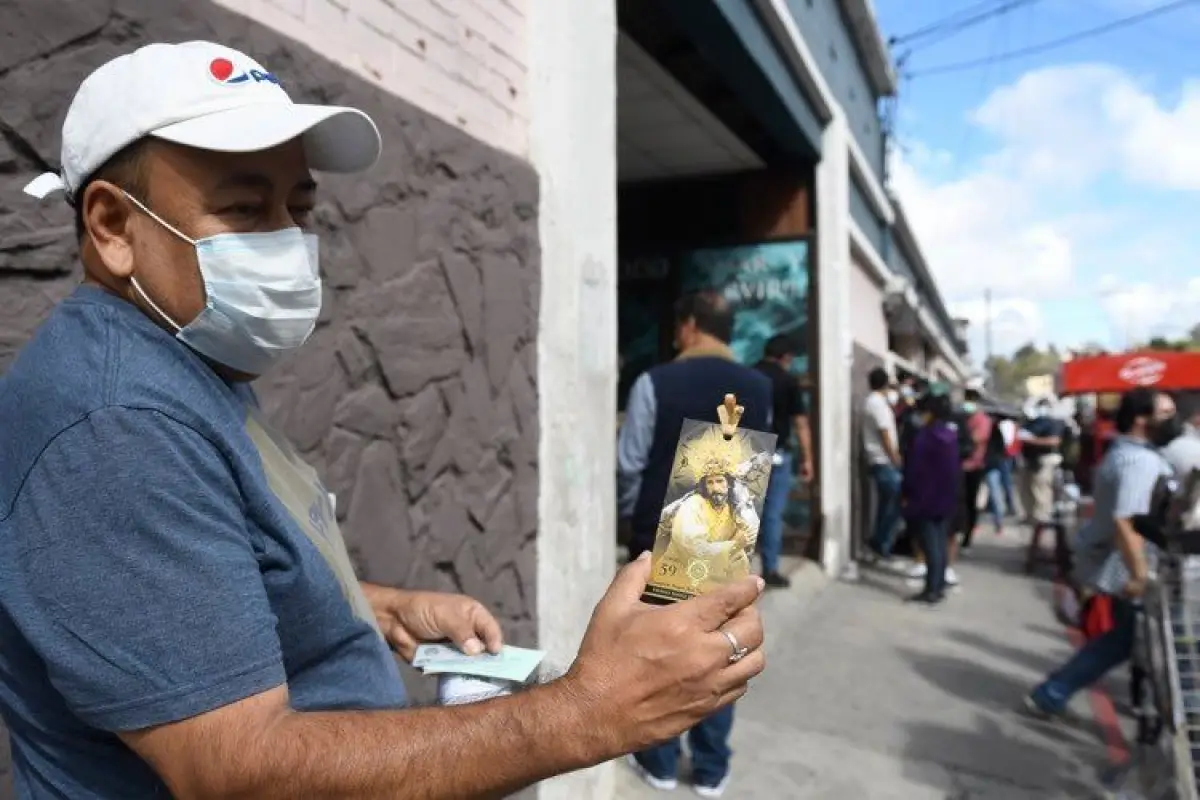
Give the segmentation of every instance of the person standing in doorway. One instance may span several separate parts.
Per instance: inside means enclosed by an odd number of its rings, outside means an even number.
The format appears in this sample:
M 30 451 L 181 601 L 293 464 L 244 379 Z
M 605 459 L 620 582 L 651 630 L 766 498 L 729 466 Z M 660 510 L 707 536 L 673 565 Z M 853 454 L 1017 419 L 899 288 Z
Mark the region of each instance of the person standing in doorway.
M 901 459 L 895 414 L 887 395 L 890 379 L 886 370 L 878 366 L 868 374 L 869 393 L 863 407 L 863 428 L 862 439 L 866 459 L 876 494 L 877 503 L 873 529 L 868 546 L 868 556 L 890 561 L 895 537 L 900 521 Z
M 932 392 L 921 400 L 919 411 L 924 419 L 906 454 L 903 472 L 904 515 L 920 546 L 925 558 L 924 589 L 910 600 L 921 604 L 936 605 L 944 599 L 948 566 L 949 524 L 956 511 L 958 494 L 945 488 L 957 485 L 961 479 L 957 432 L 949 423 L 952 408 L 948 394 Z
M 986 465 L 987 447 L 992 430 L 993 422 L 989 415 L 980 408 L 981 396 L 977 389 L 968 389 L 965 393 L 963 408 L 964 422 L 972 447 L 962 464 L 962 472 L 964 487 L 964 526 L 961 547 L 968 550 L 972 543 L 975 530 L 978 524 L 979 496 L 984 479 Z
M 759 538 L 764 581 L 768 587 L 787 588 L 791 582 L 779 571 L 779 561 L 782 547 L 783 517 L 791 490 L 797 460 L 800 479 L 806 483 L 812 480 L 814 470 L 812 457 L 811 432 L 804 396 L 796 377 L 791 371 L 796 349 L 787 335 L 779 334 L 767 342 L 762 360 L 755 367 L 771 381 L 773 396 L 773 428 L 777 438 L 777 448 L 765 498 Z M 791 447 L 793 431 L 799 447 L 798 453 Z
M 730 345 L 735 317 L 726 299 L 716 291 L 707 290 L 680 298 L 675 307 L 675 345 L 679 353 L 674 361 L 654 367 L 637 378 L 631 389 L 618 444 L 618 496 L 620 516 L 631 518 L 630 556 L 634 559 L 653 547 L 683 421 L 688 418 L 717 424 L 717 409 L 727 393 L 733 393 L 744 407 L 743 428 L 768 431 L 772 417 L 772 383 L 762 373 L 737 362 Z M 696 724 L 688 733 L 694 791 L 705 797 L 720 797 L 729 783 L 731 751 L 728 743 L 734 720 L 734 710 L 732 704 Z M 630 765 L 644 782 L 658 790 L 676 789 L 681 742 L 673 739 L 629 757 Z

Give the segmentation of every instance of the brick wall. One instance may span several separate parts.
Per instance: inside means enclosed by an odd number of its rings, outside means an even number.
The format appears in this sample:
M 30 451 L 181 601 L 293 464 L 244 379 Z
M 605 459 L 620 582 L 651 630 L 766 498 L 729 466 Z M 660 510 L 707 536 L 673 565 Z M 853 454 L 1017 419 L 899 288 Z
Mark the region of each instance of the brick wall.
M 258 386 L 267 409 L 338 494 L 338 515 L 362 578 L 410 587 L 462 591 L 477 596 L 497 613 L 514 643 L 532 645 L 537 637 L 536 536 L 538 521 L 538 458 L 537 325 L 540 285 L 537 176 L 527 162 L 496 150 L 256 22 L 200 0 L 0 0 L 0 374 L 46 313 L 80 280 L 69 212 L 64 203 L 37 203 L 20 192 L 26 182 L 59 159 L 59 133 L 68 102 L 82 78 L 102 62 L 149 41 L 216 40 L 248 51 L 281 77 L 297 99 L 358 106 L 373 115 L 385 139 L 385 156 L 372 172 L 356 176 L 324 176 L 316 217 L 327 289 L 322 320 L 305 350 Z M 7 771 L 7 757 L 0 759 L 0 782 Z
M 388 91 L 465 130 L 478 139 L 513 153 L 526 156 L 528 139 L 527 82 L 527 0 L 213 0 L 234 11 L 246 15 L 316 49 L 320 53 Z

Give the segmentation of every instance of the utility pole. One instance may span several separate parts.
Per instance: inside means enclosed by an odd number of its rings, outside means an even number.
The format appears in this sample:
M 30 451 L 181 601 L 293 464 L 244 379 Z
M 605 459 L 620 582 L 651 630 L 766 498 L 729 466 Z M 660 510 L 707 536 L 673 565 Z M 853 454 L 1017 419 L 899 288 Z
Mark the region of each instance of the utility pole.
M 994 388 L 992 336 L 992 293 L 990 288 L 986 288 L 984 293 L 985 307 L 985 318 L 984 322 L 985 328 L 985 368 L 987 385 L 989 389 Z

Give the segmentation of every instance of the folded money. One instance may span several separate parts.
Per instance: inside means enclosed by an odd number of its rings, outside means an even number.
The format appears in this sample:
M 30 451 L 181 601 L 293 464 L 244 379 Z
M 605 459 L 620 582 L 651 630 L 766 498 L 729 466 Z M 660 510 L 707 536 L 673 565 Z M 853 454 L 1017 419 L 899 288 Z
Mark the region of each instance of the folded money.
M 439 676 L 438 687 L 438 700 L 441 705 L 457 705 L 478 702 L 496 697 L 505 696 L 512 694 L 513 682 L 453 674 L 444 674 Z
M 540 664 L 546 653 L 542 651 L 505 645 L 499 653 L 483 653 L 473 656 L 467 655 L 450 644 L 425 644 L 419 646 L 411 664 L 426 674 L 454 674 L 496 679 L 521 683 L 527 681 Z

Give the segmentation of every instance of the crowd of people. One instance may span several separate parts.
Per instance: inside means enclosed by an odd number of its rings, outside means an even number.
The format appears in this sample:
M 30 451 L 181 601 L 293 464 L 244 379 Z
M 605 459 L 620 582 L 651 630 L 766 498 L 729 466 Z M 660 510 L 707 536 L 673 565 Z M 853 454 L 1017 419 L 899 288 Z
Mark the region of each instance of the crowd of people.
M 896 381 L 881 367 L 868 374 L 869 392 L 863 407 L 862 444 L 876 499 L 874 517 L 861 561 L 895 571 L 906 571 L 909 581 L 922 587 L 909 601 L 930 606 L 939 604 L 959 581 L 954 565 L 960 552 L 971 547 L 984 510 L 995 534 L 1003 533 L 1006 518 L 1019 518 L 1033 529 L 1028 566 L 1032 569 L 1042 530 L 1056 528 L 1055 484 L 1070 426 L 1055 416 L 1049 400 L 1037 402 L 1021 414 L 998 406 L 986 407 L 979 387 L 968 387 L 959 401 L 949 385 L 906 375 Z
M 985 404 L 978 389 L 968 388 L 957 402 L 950 387 L 906 377 L 896 382 L 881 368 L 869 374 L 870 393 L 863 406 L 863 447 L 876 498 L 872 529 L 860 560 L 896 572 L 903 571 L 922 588 L 908 600 L 928 606 L 938 606 L 958 580 L 953 566 L 958 554 L 971 546 L 983 509 L 996 533 L 1003 533 L 1006 519 L 1022 521 L 1028 528 L 1027 572 L 1036 565 L 1043 531 L 1054 530 L 1056 578 L 1067 585 L 1075 612 L 1069 622 L 1084 631 L 1085 644 L 1027 695 L 1023 709 L 1040 718 L 1060 717 L 1074 695 L 1132 657 L 1137 604 L 1152 578 L 1161 553 L 1148 530 L 1163 530 L 1164 487 L 1183 484 L 1200 466 L 1200 402 L 1149 388 L 1137 388 L 1087 411 L 1064 414 L 1052 398 L 1034 400 L 1021 412 Z M 1092 511 L 1077 527 L 1062 515 L 1065 485 L 1077 480 L 1092 496 Z

